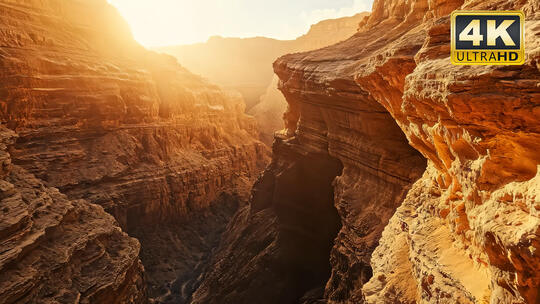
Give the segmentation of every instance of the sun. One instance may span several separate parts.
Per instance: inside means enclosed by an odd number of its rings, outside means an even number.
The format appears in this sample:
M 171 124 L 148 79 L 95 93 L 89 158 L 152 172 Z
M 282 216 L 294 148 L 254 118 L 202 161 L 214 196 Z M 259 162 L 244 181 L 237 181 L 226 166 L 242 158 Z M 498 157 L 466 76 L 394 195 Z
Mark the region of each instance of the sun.
M 198 17 L 192 13 L 203 9 L 196 1 L 154 0 L 150 1 L 144 0 L 108 0 L 111 5 L 115 6 L 128 23 L 136 40 L 143 45 L 147 47 L 155 47 L 169 45 L 188 44 L 205 41 L 208 37 L 201 33 L 199 28 L 191 26 L 196 23 L 194 19 Z

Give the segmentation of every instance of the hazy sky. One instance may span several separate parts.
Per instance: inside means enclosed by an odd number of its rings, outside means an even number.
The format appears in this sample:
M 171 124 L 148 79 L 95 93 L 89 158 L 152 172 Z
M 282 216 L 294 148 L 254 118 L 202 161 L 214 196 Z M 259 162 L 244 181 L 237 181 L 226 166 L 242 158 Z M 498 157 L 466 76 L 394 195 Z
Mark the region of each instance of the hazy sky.
M 263 36 L 284 39 L 293 39 L 307 32 L 310 25 L 325 19 L 350 16 L 363 11 L 370 11 L 373 0 L 107 0 L 112 4 L 116 6 L 130 25 L 136 40 L 147 47 L 180 44 L 187 44 L 206 41 L 210 36 L 217 35 L 228 37 L 242 37 Z

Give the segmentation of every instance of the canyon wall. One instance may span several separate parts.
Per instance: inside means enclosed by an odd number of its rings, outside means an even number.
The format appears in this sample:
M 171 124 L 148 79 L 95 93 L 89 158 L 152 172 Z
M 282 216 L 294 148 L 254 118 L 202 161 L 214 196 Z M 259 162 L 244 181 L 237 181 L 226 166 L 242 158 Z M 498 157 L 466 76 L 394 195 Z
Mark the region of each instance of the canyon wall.
M 176 56 L 180 63 L 192 71 L 206 77 L 213 82 L 240 92 L 247 104 L 248 114 L 253 115 L 258 123 L 262 141 L 271 146 L 273 139 L 273 133 L 283 128 L 282 114 L 286 111 L 287 104 L 283 96 L 277 89 L 277 79 L 272 69 L 272 62 L 284 54 L 312 50 L 330 45 L 346 39 L 356 33 L 360 21 L 368 14 L 361 13 L 354 16 L 325 20 L 311 26 L 310 31 L 294 40 L 278 40 L 264 37 L 244 38 L 235 38 L 211 37 L 207 42 L 192 45 L 164 47 L 157 50 Z
M 284 54 L 301 51 L 311 50 L 327 46 L 346 39 L 355 33 L 361 20 L 368 13 L 362 13 L 354 16 L 335 19 L 325 20 L 311 26 L 308 32 L 294 40 L 281 40 L 264 37 L 242 38 L 234 38 L 214 36 L 204 43 L 198 43 L 190 45 L 170 46 L 157 48 L 157 50 L 175 56 L 181 64 L 194 73 L 199 74 L 220 85 L 237 89 L 244 95 L 248 108 L 259 102 L 259 97 L 263 94 L 273 78 L 272 62 Z
M 207 273 L 193 298 L 195 303 L 220 303 L 219 298 L 236 303 L 309 303 L 540 303 L 540 203 L 539 199 L 540 127 L 540 4 L 537 0 L 507 1 L 418 1 L 376 0 L 370 17 L 363 20 L 357 34 L 345 41 L 320 50 L 283 56 L 273 64 L 280 81 L 280 88 L 289 103 L 284 117 L 286 129 L 275 136 L 273 161 L 254 187 L 250 204 L 229 228 L 212 262 L 214 271 Z M 479 10 L 522 10 L 526 17 L 526 63 L 522 66 L 453 66 L 450 61 L 450 13 L 456 9 Z M 318 263 L 326 255 L 330 264 Z M 241 254 L 234 254 L 238 247 L 244 248 Z
M 336 204 L 343 224 L 330 255 L 332 274 L 326 286 L 325 296 L 329 303 L 443 303 L 538 303 L 540 299 L 540 254 L 539 174 L 540 114 L 539 64 L 540 3 L 535 1 L 410 1 L 376 0 L 371 15 L 361 23 L 359 33 L 346 41 L 321 50 L 281 57 L 274 66 L 290 108 L 286 114 L 287 136 L 308 148 L 328 142 L 328 153 L 343 161 L 345 169 L 335 182 Z M 453 66 L 450 62 L 450 14 L 455 9 L 480 10 L 523 10 L 525 16 L 527 63 L 522 66 Z M 414 161 L 404 161 L 402 168 L 414 169 L 408 172 L 385 162 L 385 154 L 379 151 L 387 142 L 381 134 L 354 135 L 384 128 L 372 120 L 378 115 L 386 115 L 397 123 L 409 143 L 428 160 L 427 169 L 419 180 L 410 185 L 419 175 Z M 409 185 L 397 191 L 373 191 L 375 182 L 384 174 L 377 172 L 376 178 L 364 176 L 375 167 Z M 366 117 L 349 114 L 344 117 L 327 110 L 364 106 Z M 344 151 L 362 151 L 368 146 L 376 157 L 349 157 Z M 357 246 L 365 240 L 364 231 L 372 232 L 370 246 Z M 395 149 L 391 156 L 402 160 L 410 153 Z M 380 231 L 396 206 L 400 206 L 390 220 L 381 237 Z M 345 149 L 336 143 L 344 137 L 353 148 Z M 356 206 L 346 197 L 363 198 Z M 405 199 L 402 190 L 411 188 Z M 388 214 L 379 215 L 386 206 Z M 360 257 L 362 270 L 358 271 Z
M 181 232 L 176 227 L 190 216 L 205 217 L 217 213 L 216 227 L 208 227 L 208 235 L 219 232 L 227 222 L 219 218 L 232 214 L 246 197 L 254 179 L 267 164 L 269 151 L 258 139 L 255 119 L 244 115 L 245 106 L 239 93 L 225 91 L 182 68 L 173 57 L 147 51 L 136 43 L 117 11 L 104 0 L 66 1 L 62 0 L 22 1 L 2 0 L 0 6 L 0 115 L 3 124 L 19 135 L 8 147 L 13 163 L 32 179 L 35 175 L 37 188 L 62 204 L 58 219 L 52 215 L 43 219 L 36 234 L 52 239 L 86 237 L 77 234 L 80 229 L 98 229 L 94 240 L 87 241 L 88 257 L 84 251 L 85 241 L 60 249 L 70 253 L 50 257 L 50 263 L 61 263 L 67 268 L 89 267 L 98 262 L 103 280 L 94 289 L 121 288 L 124 283 L 121 279 L 136 281 L 141 275 L 138 243 L 121 232 L 114 220 L 106 215 L 102 208 L 114 216 L 121 228 L 142 242 L 141 256 L 146 269 L 150 296 L 155 297 L 169 293 L 170 282 L 183 275 L 183 270 L 201 262 L 217 241 L 215 236 L 208 242 L 195 235 L 175 243 L 167 244 L 189 229 Z M 23 253 L 38 256 L 39 237 L 29 236 L 24 240 Z M 156 252 L 173 252 L 177 255 L 191 254 L 191 258 L 176 258 L 152 254 Z M 80 226 L 82 218 L 91 220 L 94 216 L 103 219 Z M 223 203 L 231 210 L 215 211 L 209 210 Z M 61 217 L 67 217 L 66 230 L 62 233 Z M 61 192 L 55 194 L 47 187 L 55 187 Z M 33 214 L 35 206 L 30 205 L 27 212 Z M 116 278 L 117 282 L 104 282 L 110 277 Z M 54 233 L 40 226 L 57 229 Z M 11 276 L 5 275 L 1 281 L 9 280 Z
M 79 200 L 70 200 L 55 188 L 51 188 L 19 166 L 13 164 L 6 147 L 13 144 L 17 137 L 14 132 L 2 126 L 0 130 L 0 158 L 1 162 L 0 177 L 0 245 L 2 249 L 0 253 L 0 303 L 146 303 L 146 288 L 143 281 L 143 268 L 138 256 L 140 246 L 137 240 L 128 236 L 117 225 L 113 217 L 105 212 L 102 207 Z

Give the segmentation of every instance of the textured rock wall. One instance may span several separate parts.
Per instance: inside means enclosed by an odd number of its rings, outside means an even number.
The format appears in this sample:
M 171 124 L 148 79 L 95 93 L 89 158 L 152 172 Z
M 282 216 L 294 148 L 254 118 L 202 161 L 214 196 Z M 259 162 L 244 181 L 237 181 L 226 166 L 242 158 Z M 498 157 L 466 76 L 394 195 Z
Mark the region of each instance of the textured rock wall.
M 354 37 L 337 45 L 312 52 L 284 56 L 275 62 L 275 70 L 281 80 L 281 89 L 290 106 L 285 116 L 286 129 L 283 135 L 295 139 L 307 149 L 316 149 L 339 159 L 344 165 L 343 173 L 334 181 L 335 195 L 334 203 L 341 217 L 342 227 L 336 238 L 329 258 L 332 268 L 331 275 L 326 285 L 325 297 L 328 301 L 337 303 L 346 302 L 356 303 L 362 300 L 361 286 L 373 276 L 370 261 L 372 252 L 378 244 L 382 231 L 414 181 L 420 177 L 426 165 L 422 155 L 409 146 L 407 139 L 392 117 L 377 100 L 375 93 L 362 89 L 356 82 L 354 68 L 367 72 L 368 64 L 362 65 L 353 59 L 362 46 L 368 46 L 383 30 L 387 32 L 396 25 L 391 23 L 380 27 L 379 31 L 369 31 L 370 37 Z M 381 93 L 400 96 L 403 91 L 403 82 L 396 81 L 390 86 L 386 85 Z M 405 56 L 414 52 L 414 48 L 407 48 L 399 51 Z M 408 66 L 399 60 L 396 65 L 405 71 Z M 393 70 L 394 77 L 398 77 L 399 70 Z M 394 33 L 395 37 L 400 37 L 404 28 L 402 32 Z M 374 51 L 374 47 L 362 51 Z M 376 41 L 381 46 L 386 42 Z M 406 42 L 411 37 L 403 37 Z
M 203 213 L 212 206 L 225 202 L 233 209 L 238 203 L 228 204 L 230 198 L 240 200 L 247 195 L 252 182 L 268 162 L 268 150 L 259 140 L 254 119 L 243 114 L 245 106 L 239 94 L 225 91 L 192 74 L 178 64 L 172 57 L 147 51 L 134 42 L 128 28 L 113 7 L 104 0 L 65 1 L 61 0 L 31 1 L 5 1 L 0 2 L 0 118 L 7 126 L 18 134 L 18 138 L 9 149 L 13 162 L 38 178 L 47 186 L 57 188 L 70 199 L 82 199 L 100 205 L 114 216 L 124 230 L 140 238 L 144 258 L 153 250 L 166 251 L 158 245 L 179 237 L 171 222 L 180 223 L 186 215 Z M 167 266 L 145 258 L 146 271 L 151 283 L 150 293 L 153 298 L 173 276 L 180 276 L 183 268 L 172 262 Z M 138 244 L 125 241 L 137 262 Z M 213 242 L 201 245 L 200 259 L 213 246 Z M 192 245 L 176 246 L 177 252 L 194 253 L 196 249 L 185 249 Z M 200 241 L 195 236 L 184 243 Z M 101 249 L 106 251 L 111 244 L 103 244 Z M 103 270 L 103 277 L 114 274 Z
M 538 165 L 540 161 L 538 150 L 539 129 L 538 112 L 540 92 L 538 85 L 540 79 L 539 66 L 538 38 L 540 17 L 538 1 L 501 2 L 466 2 L 460 7 L 468 9 L 522 10 L 526 16 L 526 64 L 518 67 L 454 67 L 447 63 L 447 54 L 449 20 L 446 16 L 433 22 L 428 28 L 428 37 L 415 58 L 415 69 L 406 79 L 406 89 L 401 105 L 402 118 L 398 119 L 413 145 L 430 160 L 430 168 L 414 187 L 416 194 L 410 194 L 388 228 L 390 232 L 397 223 L 408 226 L 399 236 L 408 240 L 408 247 L 404 253 L 413 261 L 409 278 L 415 285 L 395 287 L 393 283 L 371 281 L 372 301 L 376 302 L 388 290 L 407 290 L 415 298 L 427 303 L 452 303 L 456 298 L 465 303 L 538 303 L 540 284 L 538 273 L 540 259 L 538 254 L 540 218 L 538 212 Z M 388 260 L 373 257 L 379 272 L 386 272 Z M 383 238 L 382 251 L 391 240 Z
M 131 217 L 139 223 L 166 220 L 167 216 L 184 214 L 189 207 L 196 208 L 212 200 L 224 189 L 233 187 L 239 175 L 251 179 L 265 163 L 265 148 L 258 143 L 254 121 L 243 114 L 243 105 L 240 96 L 224 92 L 177 65 L 173 59 L 146 51 L 129 39 L 129 32 L 116 33 L 119 16 L 105 1 L 44 1 L 46 5 L 26 7 L 4 4 L 3 30 L 10 34 L 2 50 L 2 118 L 21 136 L 12 151 L 14 161 L 72 197 L 83 197 L 100 204 L 115 214 L 123 227 L 128 227 Z M 95 14 L 86 20 L 77 17 L 93 10 Z M 100 24 L 99 19 L 114 14 Z M 107 28 L 106 34 L 102 36 L 101 28 Z
M 349 52 L 335 60 L 336 48 L 354 53 L 359 49 L 343 42 L 335 46 L 308 53 L 288 55 L 278 60 L 275 65 L 275 72 L 281 79 L 281 89 L 289 104 L 289 109 L 285 116 L 286 131 L 276 136 L 272 165 L 254 187 L 250 210 L 243 213 L 237 224 L 229 229 L 225 249 L 221 246 L 214 262 L 216 271 L 207 275 L 194 296 L 196 303 L 218 303 L 219 298 L 231 299 L 228 303 L 259 297 L 268 303 L 308 303 L 325 298 L 331 301 L 356 303 L 362 300 L 361 287 L 373 276 L 370 262 L 371 254 L 377 245 L 383 230 L 411 186 L 422 174 L 426 166 L 425 158 L 408 144 L 408 140 L 387 110 L 370 93 L 357 86 L 350 64 L 354 63 Z M 298 288 L 299 282 L 309 282 L 291 267 L 281 267 L 290 257 L 279 254 L 287 251 L 287 243 L 281 241 L 295 235 L 299 231 L 309 236 L 311 244 L 335 238 L 331 251 L 319 252 L 331 265 L 329 271 L 318 276 L 318 281 Z M 332 196 L 326 200 L 327 215 L 337 211 L 341 222 L 333 236 L 310 229 L 298 229 L 301 223 L 315 216 L 310 212 L 296 212 L 316 207 L 320 201 L 307 197 L 296 199 L 296 189 L 306 187 L 315 192 L 322 188 L 322 184 L 310 184 L 311 175 L 323 175 L 330 170 L 309 156 L 318 155 L 338 162 L 342 169 L 329 176 L 324 185 L 332 188 Z M 318 170 L 298 170 L 294 176 L 288 176 L 282 168 L 311 167 Z M 385 91 L 403 93 L 403 81 Z M 249 248 L 248 252 L 239 256 L 234 254 L 234 248 Z M 319 225 L 329 225 L 333 220 L 328 217 L 321 219 Z M 303 260 L 309 260 L 313 254 L 301 251 Z M 307 247 L 304 243 L 296 241 L 297 250 Z M 272 294 L 289 296 L 281 299 L 272 298 Z M 281 279 L 297 276 L 299 281 Z M 353 45 L 365 45 L 365 40 L 358 41 Z M 284 226 L 291 226 L 297 229 L 279 229 Z M 372 39 L 380 34 L 372 33 Z M 237 280 L 246 280 L 243 285 Z
M 17 134 L 1 125 L 0 130 L 0 157 L 2 165 L 0 172 L 0 270 L 0 303 L 146 303 L 145 286 L 143 280 L 143 268 L 138 256 L 140 246 L 138 240 L 128 237 L 118 226 L 113 217 L 105 212 L 102 207 L 80 200 L 70 200 L 56 189 L 48 187 L 41 181 L 17 165 L 12 165 L 10 156 L 7 152 L 7 145 L 11 145 L 16 139 Z
M 330 303 L 356 303 L 364 299 L 369 303 L 534 303 L 539 301 L 538 255 L 540 218 L 538 212 L 539 120 L 539 19 L 540 6 L 538 1 L 375 1 L 371 16 L 363 21 L 358 34 L 346 41 L 322 50 L 284 56 L 274 64 L 289 106 L 286 116 L 287 136 L 297 138 L 305 148 L 323 147 L 328 138 L 328 151 L 343 162 L 345 169 L 335 182 L 336 206 L 344 223 L 331 253 L 332 275 L 326 286 L 326 296 Z M 526 65 L 516 67 L 494 66 L 457 67 L 451 65 L 449 57 L 449 12 L 458 9 L 523 10 L 526 16 Z M 407 139 L 391 145 L 393 159 L 405 159 L 412 154 L 405 146 L 407 141 L 428 160 L 428 166 L 422 177 L 411 186 L 423 168 L 414 161 L 403 161 L 401 166 L 386 162 L 382 149 L 387 141 L 389 121 L 374 122 L 378 115 L 397 121 L 396 133 L 404 133 Z M 365 107 L 364 116 L 330 114 L 326 108 L 341 110 L 346 107 Z M 374 191 L 373 183 L 380 179 L 378 186 L 388 184 L 388 180 L 398 179 L 402 186 Z M 370 147 L 374 157 L 364 154 L 355 158 L 350 151 L 362 151 Z M 350 143 L 351 149 L 334 143 L 341 139 Z M 363 177 L 377 167 L 376 177 Z M 346 197 L 361 198 L 355 206 Z M 379 241 L 381 230 L 391 215 L 389 223 Z M 374 232 L 368 243 L 364 235 Z

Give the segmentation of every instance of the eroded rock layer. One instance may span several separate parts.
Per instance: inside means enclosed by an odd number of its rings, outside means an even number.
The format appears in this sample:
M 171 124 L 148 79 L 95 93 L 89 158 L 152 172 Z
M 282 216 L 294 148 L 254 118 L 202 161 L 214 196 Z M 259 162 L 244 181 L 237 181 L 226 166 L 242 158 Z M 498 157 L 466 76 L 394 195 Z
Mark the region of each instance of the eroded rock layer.
M 45 186 L 42 181 L 18 166 L 12 165 L 10 156 L 7 152 L 7 145 L 13 144 L 16 138 L 14 132 L 2 126 L 0 130 L 0 157 L 2 166 L 0 172 L 0 285 L 0 303 L 146 303 L 145 286 L 143 280 L 143 269 L 138 256 L 140 246 L 137 240 L 129 237 L 118 226 L 113 217 L 105 212 L 102 207 L 80 200 L 70 200 L 56 189 Z
M 178 66 L 172 58 L 148 52 L 129 39 L 129 32 L 116 33 L 120 19 L 105 1 L 51 1 L 29 7 L 3 4 L 3 29 L 10 34 L 2 49 L 2 85 L 3 119 L 21 136 L 12 151 L 14 161 L 73 197 L 83 197 L 102 205 L 116 215 L 123 227 L 128 227 L 132 218 L 137 224 L 164 220 L 169 216 L 185 213 L 188 208 L 196 208 L 212 200 L 222 189 L 233 188 L 238 176 L 243 175 L 248 178 L 257 173 L 264 161 L 265 150 L 257 141 L 253 120 L 244 115 L 240 96 L 229 95 Z M 108 19 L 98 22 L 109 15 Z
M 49 185 L 55 187 L 72 199 L 82 199 L 100 205 L 113 215 L 124 230 L 141 238 L 142 250 L 156 250 L 155 244 L 164 244 L 168 237 L 176 239 L 175 231 L 167 228 L 167 223 L 180 222 L 190 213 L 201 212 L 231 197 L 246 197 L 253 180 L 266 165 L 268 158 L 267 148 L 259 142 L 255 120 L 243 114 L 245 106 L 239 94 L 224 91 L 187 71 L 171 57 L 150 52 L 135 43 L 126 25 L 113 7 L 103 0 L 66 1 L 62 0 L 30 1 L 2 0 L 0 7 L 0 116 L 9 128 L 17 132 L 19 138 L 10 148 L 13 162 Z M 157 294 L 172 276 L 181 276 L 181 267 L 153 267 L 162 263 L 149 263 L 146 271 L 154 285 L 149 289 L 152 296 Z M 209 246 L 201 245 L 201 260 Z M 155 227 L 161 227 L 137 233 L 145 227 Z M 139 245 L 130 248 L 137 255 Z M 199 242 L 198 237 L 184 242 Z M 228 205 L 234 209 L 239 202 Z M 146 241 L 157 240 L 151 246 Z
M 342 161 L 345 170 L 335 181 L 335 203 L 343 225 L 331 252 L 332 275 L 326 286 L 325 298 L 332 303 L 539 303 L 540 231 L 538 167 L 540 160 L 540 71 L 540 3 L 536 1 L 412 1 L 376 0 L 371 16 L 363 21 L 357 34 L 346 41 L 324 49 L 281 57 L 274 65 L 289 105 L 286 115 L 287 137 L 294 138 L 306 149 L 320 149 Z M 522 66 L 453 66 L 450 62 L 450 14 L 455 9 L 480 10 L 522 10 L 526 17 L 526 63 Z M 411 186 L 423 170 L 422 161 L 407 145 L 407 141 L 428 160 L 428 166 L 422 177 Z M 381 230 L 389 222 L 381 238 Z

